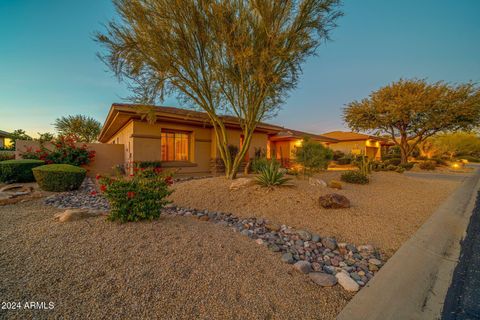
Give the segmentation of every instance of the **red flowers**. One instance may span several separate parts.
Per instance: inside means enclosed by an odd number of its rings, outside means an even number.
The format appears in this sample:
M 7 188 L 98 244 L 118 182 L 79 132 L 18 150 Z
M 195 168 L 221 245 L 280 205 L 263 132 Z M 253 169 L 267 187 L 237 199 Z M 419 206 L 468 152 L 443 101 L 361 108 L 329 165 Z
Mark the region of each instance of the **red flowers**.
M 106 185 L 102 184 L 101 186 L 100 184 L 100 188 L 101 192 L 105 192 L 107 189 Z
M 97 191 L 92 191 L 90 194 L 90 195 L 95 196 L 97 195 Z
M 154 170 L 155 173 L 158 174 L 162 172 L 162 168 L 158 167 L 155 167 Z
M 173 177 L 171 176 L 167 176 L 164 181 L 165 181 L 167 185 L 172 185 L 173 183 Z
M 132 191 L 128 191 L 130 192 L 127 192 L 127 197 L 130 199 L 134 198 L 136 194 L 136 193 Z
M 98 180 L 102 178 L 103 177 L 99 174 L 97 174 L 95 178 L 97 179 L 95 180 Z

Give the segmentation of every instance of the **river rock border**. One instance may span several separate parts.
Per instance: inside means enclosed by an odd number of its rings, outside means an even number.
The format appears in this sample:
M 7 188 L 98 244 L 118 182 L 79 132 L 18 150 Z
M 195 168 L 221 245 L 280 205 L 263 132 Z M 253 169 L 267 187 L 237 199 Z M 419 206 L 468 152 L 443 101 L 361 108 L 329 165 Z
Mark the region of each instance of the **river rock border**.
M 281 259 L 284 263 L 293 264 L 295 270 L 309 275 L 312 281 L 322 286 L 332 286 L 338 282 L 343 288 L 349 291 L 357 291 L 367 283 L 384 264 L 381 254 L 371 245 L 364 245 L 356 246 L 350 243 L 338 243 L 335 238 L 321 236 L 306 230 L 295 229 L 289 226 L 276 224 L 266 219 L 252 217 L 247 219 L 238 217 L 230 213 L 214 212 L 178 207 L 174 205 L 169 205 L 162 210 L 164 215 L 192 217 L 202 221 L 208 221 L 229 228 L 253 240 L 258 244 L 266 247 L 271 251 L 281 255 Z M 109 209 L 108 201 L 96 190 L 95 183 L 87 177 L 79 190 L 56 194 L 45 199 L 45 204 L 64 209 L 76 208 L 100 210 L 105 211 Z

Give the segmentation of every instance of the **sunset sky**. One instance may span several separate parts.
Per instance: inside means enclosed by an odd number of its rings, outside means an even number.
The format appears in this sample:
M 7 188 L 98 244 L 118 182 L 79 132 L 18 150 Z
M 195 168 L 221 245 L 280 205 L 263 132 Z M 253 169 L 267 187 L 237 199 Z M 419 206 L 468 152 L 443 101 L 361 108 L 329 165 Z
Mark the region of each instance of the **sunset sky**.
M 410 0 L 394 1 L 372 0 L 346 0 L 343 7 L 345 16 L 340 19 L 338 28 L 331 33 L 332 40 L 319 48 L 318 56 L 310 58 L 304 66 L 304 73 L 298 88 L 293 92 L 277 117 L 268 121 L 291 128 L 318 133 L 345 128 L 341 119 L 341 109 L 347 102 L 367 96 L 371 91 L 400 78 L 426 78 L 431 81 L 444 80 L 450 82 L 480 81 L 480 0 Z M 53 132 L 52 124 L 57 116 L 80 114 L 92 116 L 103 122 L 112 102 L 121 102 L 129 94 L 124 85 L 118 82 L 95 55 L 101 48 L 92 40 L 93 32 L 104 30 L 101 24 L 116 16 L 110 0 L 44 0 L 0 0 L 0 130 L 9 131 L 21 128 L 34 136 L 39 132 Z M 173 96 L 163 104 L 182 108 Z

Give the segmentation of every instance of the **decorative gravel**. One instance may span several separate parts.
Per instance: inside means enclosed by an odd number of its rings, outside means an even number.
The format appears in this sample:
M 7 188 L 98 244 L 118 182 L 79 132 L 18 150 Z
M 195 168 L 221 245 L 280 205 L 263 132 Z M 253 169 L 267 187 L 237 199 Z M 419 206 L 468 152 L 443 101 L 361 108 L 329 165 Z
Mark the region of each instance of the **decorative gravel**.
M 42 199 L 0 207 L 0 295 L 3 301 L 34 301 L 55 303 L 52 310 L 0 310 L 0 318 L 17 319 L 255 319 L 333 319 L 353 295 L 339 286 L 324 288 L 314 283 L 309 276 L 294 271 L 290 265 L 279 262 L 279 255 L 240 234 L 212 223 L 163 214 L 158 221 L 120 224 L 106 221 L 101 217 L 64 223 L 55 222 L 52 217 L 61 210 L 42 205 Z
M 244 218 L 252 217 L 265 218 L 280 224 L 285 224 L 300 229 L 305 229 L 323 235 L 335 237 L 340 241 L 360 244 L 369 243 L 381 249 L 387 256 L 391 256 L 428 218 L 435 210 L 462 181 L 455 179 L 429 179 L 428 174 L 423 177 L 415 178 L 393 172 L 374 172 L 368 185 L 343 184 L 343 190 L 338 190 L 309 184 L 308 180 L 292 178 L 292 187 L 282 187 L 271 190 L 255 185 L 242 188 L 238 190 L 229 190 L 231 182 L 222 177 L 190 181 L 174 185 L 175 192 L 169 197 L 177 206 L 207 210 L 214 212 L 229 212 Z M 347 209 L 324 209 L 319 206 L 318 197 L 333 192 L 346 196 L 351 201 L 351 207 Z M 332 179 L 340 180 L 341 172 L 324 172 L 316 177 L 328 182 Z

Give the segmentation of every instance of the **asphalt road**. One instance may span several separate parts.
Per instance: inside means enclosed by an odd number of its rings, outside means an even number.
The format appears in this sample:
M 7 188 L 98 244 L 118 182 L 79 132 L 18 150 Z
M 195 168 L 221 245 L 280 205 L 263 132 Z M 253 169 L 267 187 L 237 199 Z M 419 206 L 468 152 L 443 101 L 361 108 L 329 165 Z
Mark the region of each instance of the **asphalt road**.
M 442 320 L 480 320 L 480 192 L 477 198 L 476 205 L 472 214 L 465 239 L 461 242 L 461 251 L 458 265 L 455 269 L 452 281 L 452 284 L 448 290 L 442 314 Z

